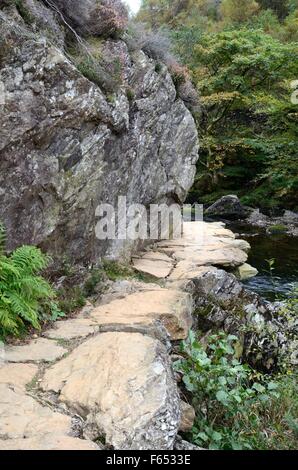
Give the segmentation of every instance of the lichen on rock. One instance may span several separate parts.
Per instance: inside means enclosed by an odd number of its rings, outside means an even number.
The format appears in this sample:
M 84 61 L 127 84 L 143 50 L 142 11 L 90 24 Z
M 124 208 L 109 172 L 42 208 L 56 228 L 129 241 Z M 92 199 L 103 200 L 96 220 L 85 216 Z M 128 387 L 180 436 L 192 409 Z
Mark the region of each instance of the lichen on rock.
M 71 33 L 55 9 L 48 8 L 50 4 L 64 4 L 68 19 L 75 13 L 77 17 L 80 10 L 69 9 L 70 1 L 46 2 L 31 0 L 25 3 L 34 21 L 28 25 L 13 5 L 0 10 L 0 32 L 1 40 L 0 81 L 3 85 L 4 97 L 0 110 L 0 216 L 7 228 L 10 249 L 22 244 L 35 244 L 47 249 L 57 258 L 66 254 L 74 261 L 87 264 L 97 262 L 100 256 L 112 251 L 115 258 L 131 252 L 137 244 L 98 240 L 95 235 L 96 216 L 95 209 L 102 202 L 116 205 L 118 195 L 126 195 L 128 204 L 136 202 L 141 204 L 183 202 L 193 181 L 198 153 L 197 131 L 193 117 L 177 94 L 169 72 L 164 66 L 162 73 L 156 72 L 156 62 L 141 51 L 130 52 L 122 40 L 102 37 L 101 51 L 114 59 L 115 63 L 110 71 L 111 81 L 115 79 L 115 66 L 119 73 L 119 82 L 114 92 L 107 92 L 95 82 L 93 71 L 83 67 L 83 73 L 77 67 L 77 61 L 72 57 L 65 39 Z M 94 21 L 92 10 L 95 3 L 91 0 L 87 2 L 75 2 L 85 8 L 93 7 L 85 15 Z M 40 17 L 41 8 L 48 28 L 44 27 Z M 51 35 L 60 36 L 58 41 L 51 40 Z M 77 28 L 77 20 L 73 19 L 72 28 Z M 85 48 L 84 62 L 89 53 Z M 60 35 L 54 33 L 58 27 Z

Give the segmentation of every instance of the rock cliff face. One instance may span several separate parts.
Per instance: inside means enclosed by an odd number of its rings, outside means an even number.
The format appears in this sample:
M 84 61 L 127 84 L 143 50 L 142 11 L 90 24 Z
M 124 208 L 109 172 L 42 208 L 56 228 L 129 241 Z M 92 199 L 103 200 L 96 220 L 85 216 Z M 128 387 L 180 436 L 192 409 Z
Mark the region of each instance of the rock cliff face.
M 181 99 L 177 97 L 176 89 L 167 68 L 147 56 L 140 50 L 130 52 L 124 41 L 111 37 L 100 40 L 101 51 L 107 51 L 119 68 L 119 83 L 116 89 L 108 93 L 92 81 L 90 75 L 81 73 L 70 55 L 65 52 L 69 46 L 66 39 L 71 33 L 60 15 L 48 6 L 64 2 L 43 2 L 36 0 L 24 0 L 20 2 L 0 1 L 0 218 L 7 227 L 9 249 L 21 244 L 37 244 L 57 257 L 65 254 L 75 262 L 96 262 L 100 256 L 113 252 L 114 256 L 130 253 L 134 246 L 125 247 L 123 243 L 97 241 L 95 234 L 95 210 L 99 203 L 115 204 L 119 195 L 127 196 L 128 203 L 140 203 L 146 205 L 165 202 L 183 202 L 193 181 L 198 153 L 197 133 L 193 118 Z

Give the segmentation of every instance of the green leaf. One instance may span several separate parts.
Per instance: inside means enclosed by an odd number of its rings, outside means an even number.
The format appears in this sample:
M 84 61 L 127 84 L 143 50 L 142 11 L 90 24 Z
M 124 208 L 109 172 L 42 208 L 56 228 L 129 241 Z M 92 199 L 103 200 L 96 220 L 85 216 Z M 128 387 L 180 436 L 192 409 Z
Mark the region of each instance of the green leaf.
M 211 436 L 214 441 L 217 442 L 221 441 L 222 440 L 222 436 L 219 432 L 215 431 L 211 434 L 213 435 Z
M 228 401 L 229 400 L 229 396 L 225 391 L 221 390 L 220 390 L 216 393 L 216 397 L 218 401 L 225 405 Z
M 207 434 L 203 432 L 201 432 L 197 434 L 197 437 L 203 441 L 206 442 L 210 439 L 209 438 Z
M 254 383 L 252 387 L 255 390 L 261 393 L 262 393 L 266 390 L 264 386 L 259 383 Z

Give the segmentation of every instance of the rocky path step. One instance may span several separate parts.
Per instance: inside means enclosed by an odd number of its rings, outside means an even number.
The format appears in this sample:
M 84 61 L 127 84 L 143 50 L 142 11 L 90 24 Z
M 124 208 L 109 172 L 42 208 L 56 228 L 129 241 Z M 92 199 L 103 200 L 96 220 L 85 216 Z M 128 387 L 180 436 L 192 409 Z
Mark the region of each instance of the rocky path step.
M 191 279 L 199 278 L 215 268 L 211 264 L 234 267 L 242 266 L 247 260 L 248 243 L 234 239 L 234 235 L 221 224 L 185 223 L 183 239 L 160 242 L 153 249 L 141 254 L 132 261 L 135 269 L 163 280 L 164 285 L 135 283 L 132 288 L 115 297 L 104 296 L 106 303 L 84 311 L 76 318 L 57 322 L 53 328 L 45 332 L 43 337 L 31 340 L 27 345 L 5 347 L 4 365 L 0 366 L 0 449 L 101 449 L 103 441 L 117 449 L 172 449 L 179 429 L 185 431 L 191 427 L 194 416 L 192 408 L 181 402 L 170 359 L 170 340 L 178 340 L 186 338 L 192 325 L 193 300 L 191 294 L 184 291 L 180 284 Z

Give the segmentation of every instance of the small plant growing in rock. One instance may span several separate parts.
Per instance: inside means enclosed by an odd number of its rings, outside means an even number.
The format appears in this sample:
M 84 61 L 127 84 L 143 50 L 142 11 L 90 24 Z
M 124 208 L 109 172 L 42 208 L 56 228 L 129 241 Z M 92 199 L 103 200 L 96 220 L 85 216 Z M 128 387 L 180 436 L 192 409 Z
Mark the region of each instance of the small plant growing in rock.
M 131 103 L 134 100 L 135 96 L 134 90 L 133 89 L 129 87 L 128 89 L 127 87 L 126 94 L 127 98 Z
M 29 25 L 33 23 L 34 21 L 34 19 L 30 11 L 25 4 L 23 0 L 14 0 L 15 5 L 18 12 L 23 19 L 25 23 L 29 24 Z
M 157 64 L 156 62 L 155 68 L 155 72 L 159 74 L 160 72 L 161 74 L 162 68 L 162 64 L 158 62 Z

